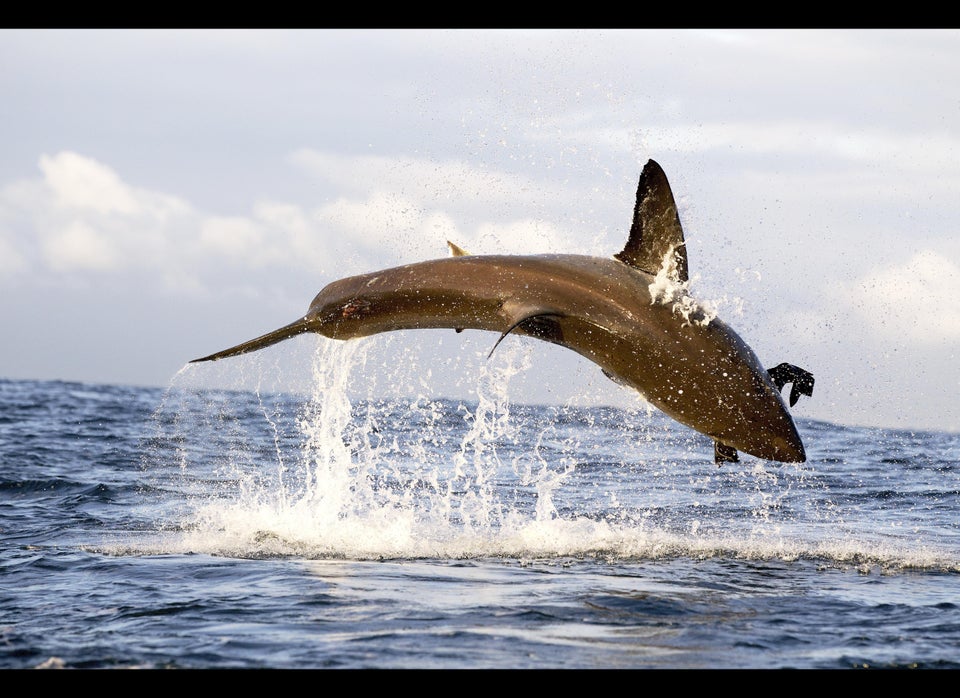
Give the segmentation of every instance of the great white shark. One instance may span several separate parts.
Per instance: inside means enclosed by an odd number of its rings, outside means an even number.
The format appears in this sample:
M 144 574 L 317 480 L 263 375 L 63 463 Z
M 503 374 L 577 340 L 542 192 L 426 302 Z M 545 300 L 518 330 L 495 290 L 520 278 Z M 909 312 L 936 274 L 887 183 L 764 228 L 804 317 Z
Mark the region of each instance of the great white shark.
M 785 384 L 792 383 L 790 405 L 795 404 L 800 394 L 812 395 L 813 375 L 786 362 L 766 371 L 751 348 L 725 323 L 688 296 L 688 258 L 677 207 L 664 171 L 650 159 L 641 172 L 631 228 L 625 248 L 610 258 L 561 254 L 525 255 L 471 255 L 448 241 L 452 256 L 345 278 L 328 284 L 317 294 L 304 317 L 259 337 L 191 362 L 213 361 L 255 351 L 309 331 L 331 338 L 345 340 L 396 330 L 436 328 L 485 330 L 500 333 L 493 349 L 511 332 L 565 346 L 599 365 L 607 376 L 638 391 L 645 399 L 677 421 L 713 439 L 715 463 L 738 461 L 738 450 L 774 462 L 803 462 L 806 458 L 803 442 L 780 394 Z

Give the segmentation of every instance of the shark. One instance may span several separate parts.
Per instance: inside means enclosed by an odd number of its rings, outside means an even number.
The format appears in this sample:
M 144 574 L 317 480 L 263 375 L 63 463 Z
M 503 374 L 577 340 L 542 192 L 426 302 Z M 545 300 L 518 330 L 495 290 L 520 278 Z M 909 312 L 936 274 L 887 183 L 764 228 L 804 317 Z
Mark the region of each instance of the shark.
M 712 439 L 715 464 L 739 461 L 739 451 L 769 461 L 796 463 L 807 460 L 803 443 L 781 393 L 791 383 L 790 407 L 803 395 L 812 396 L 815 379 L 810 372 L 786 362 L 765 370 L 755 353 L 732 328 L 688 294 L 689 274 L 687 251 L 676 202 L 664 171 L 655 160 L 648 160 L 641 172 L 629 235 L 623 250 L 609 257 L 568 254 L 509 255 L 505 254 L 471 254 L 448 240 L 449 256 L 347 277 L 329 283 L 316 295 L 304 316 L 266 334 L 190 362 L 216 361 L 262 349 L 309 331 L 341 341 L 392 331 L 414 329 L 482 330 L 499 334 L 490 354 L 510 335 L 526 336 L 566 347 L 599 366 L 607 377 L 630 388 L 671 418 Z

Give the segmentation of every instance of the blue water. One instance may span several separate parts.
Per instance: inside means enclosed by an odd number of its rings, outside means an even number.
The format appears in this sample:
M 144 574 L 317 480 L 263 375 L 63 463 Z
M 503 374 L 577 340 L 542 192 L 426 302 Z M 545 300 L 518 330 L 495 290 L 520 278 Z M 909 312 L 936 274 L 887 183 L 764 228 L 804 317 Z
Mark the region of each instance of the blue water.
M 314 385 L 305 394 L 200 388 L 193 367 L 178 374 L 166 389 L 35 381 L 0 381 L 0 668 L 960 668 L 960 434 L 856 428 L 798 419 L 809 459 L 802 465 L 775 464 L 747 457 L 717 469 L 709 440 L 646 408 L 524 405 L 510 395 L 511 369 L 495 362 L 478 379 L 475 400 L 354 398 L 345 388 L 346 377 L 362 377 L 364 363 L 339 343 L 320 339 Z

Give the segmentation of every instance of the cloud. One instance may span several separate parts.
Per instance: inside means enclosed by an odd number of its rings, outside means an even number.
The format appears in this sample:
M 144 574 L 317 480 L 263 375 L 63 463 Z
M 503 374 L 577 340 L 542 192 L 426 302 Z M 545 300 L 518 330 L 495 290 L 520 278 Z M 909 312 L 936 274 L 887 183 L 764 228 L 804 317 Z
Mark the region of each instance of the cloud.
M 82 270 L 103 271 L 116 269 L 120 264 L 120 255 L 114 244 L 104 235 L 82 221 L 74 221 L 57 233 L 47 236 L 42 242 L 44 255 L 50 267 L 55 271 L 68 270 Z
M 61 206 L 82 209 L 89 209 L 104 214 L 113 213 L 134 214 L 139 212 L 139 206 L 134 192 L 124 184 L 112 169 L 90 158 L 68 151 L 64 151 L 53 156 L 41 155 L 39 166 L 44 175 L 45 181 L 53 195 L 55 203 Z
M 247 214 L 225 216 L 202 212 L 176 195 L 132 186 L 107 164 L 70 150 L 39 158 L 40 177 L 13 182 L 0 189 L 0 242 L 5 253 L 0 279 L 28 271 L 41 275 L 97 276 L 135 274 L 140 281 L 193 293 L 246 277 L 248 272 L 288 274 L 293 269 L 334 276 L 354 270 L 444 256 L 448 239 L 478 253 L 505 252 L 512 253 L 583 250 L 583 241 L 556 223 L 553 210 L 539 219 L 528 214 L 548 197 L 524 177 L 449 161 L 441 163 L 416 158 L 352 157 L 302 150 L 291 157 L 310 177 L 328 178 L 339 197 L 311 209 L 291 202 L 264 199 L 256 202 Z
M 53 155 L 42 155 L 37 166 L 42 177 L 11 182 L 0 189 L 0 221 L 4 221 L 3 240 L 5 256 L 16 262 L 0 264 L 0 280 L 28 272 L 38 275 L 51 274 L 110 274 L 157 268 L 171 260 L 171 254 L 184 239 L 195 217 L 189 205 L 177 197 L 133 187 L 125 183 L 113 169 L 95 159 L 70 151 L 64 151 Z
M 251 261 L 255 259 L 255 252 L 261 248 L 263 243 L 263 234 L 257 225 L 249 219 L 241 217 L 209 217 L 200 224 L 199 244 L 211 253 Z
M 345 195 L 315 211 L 315 218 L 352 235 L 355 242 L 389 252 L 394 259 L 432 257 L 444 249 L 447 238 L 479 253 L 579 252 L 605 254 L 598 242 L 603 230 L 594 231 L 595 239 L 583 239 L 580 220 L 577 229 L 561 227 L 556 221 L 570 218 L 578 200 L 594 206 L 599 198 L 593 183 L 577 192 L 578 183 L 542 181 L 499 169 L 475 166 L 456 160 L 439 161 L 414 157 L 344 156 L 302 148 L 291 155 L 289 160 L 309 176 L 334 182 Z M 617 202 L 619 214 L 630 209 Z M 543 218 L 531 217 L 539 211 Z
M 222 216 L 201 213 L 175 195 L 129 185 L 108 165 L 86 155 L 66 151 L 39 157 L 39 177 L 11 182 L 0 188 L 0 279 L 31 273 L 38 276 L 83 276 L 134 273 L 146 284 L 152 279 L 164 284 L 174 281 L 183 288 L 202 288 L 202 278 L 221 273 L 224 268 L 257 269 L 272 265 L 288 267 L 315 265 L 319 258 L 328 263 L 322 242 L 326 234 L 336 235 L 337 230 L 323 231 L 319 220 L 295 205 L 277 202 L 258 202 L 247 216 Z
M 904 264 L 875 269 L 847 287 L 852 305 L 873 331 L 879 334 L 904 338 L 922 345 L 960 342 L 960 266 L 952 259 L 934 250 L 920 250 Z
M 569 182 L 560 185 L 503 170 L 475 165 L 459 160 L 441 160 L 403 156 L 392 157 L 341 155 L 309 149 L 300 149 L 289 155 L 289 161 L 311 177 L 335 183 L 338 192 L 363 197 L 386 194 L 407 197 L 423 208 L 441 207 L 473 211 L 480 206 L 490 219 L 502 216 L 502 211 L 512 211 L 519 207 L 529 210 L 531 199 L 559 200 L 575 185 Z

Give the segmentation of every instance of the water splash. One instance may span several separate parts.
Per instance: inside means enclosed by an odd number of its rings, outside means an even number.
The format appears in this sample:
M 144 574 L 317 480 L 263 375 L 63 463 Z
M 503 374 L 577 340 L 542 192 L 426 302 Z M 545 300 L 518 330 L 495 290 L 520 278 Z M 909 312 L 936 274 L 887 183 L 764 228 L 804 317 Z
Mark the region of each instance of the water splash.
M 311 556 L 388 557 L 502 555 L 506 546 L 555 545 L 557 532 L 545 533 L 539 527 L 559 521 L 552 495 L 575 469 L 572 451 L 544 454 L 548 440 L 556 444 L 555 426 L 549 422 L 538 425 L 511 418 L 510 379 L 531 366 L 531 347 L 522 341 L 502 346 L 493 360 L 480 362 L 474 406 L 419 397 L 408 403 L 367 400 L 355 405 L 350 398 L 351 376 L 363 373 L 371 340 L 340 342 L 318 338 L 313 361 L 312 391 L 293 407 L 262 391 L 259 378 L 248 403 L 233 402 L 238 393 L 203 393 L 203 405 L 191 407 L 187 418 L 181 405 L 177 426 L 197 417 L 202 448 L 195 452 L 183 443 L 179 457 L 186 478 L 203 484 L 192 488 L 195 509 L 185 534 L 191 547 L 241 554 L 306 554 Z M 244 434 L 243 429 L 254 421 L 260 426 Z M 213 468 L 212 477 L 199 475 L 206 468 Z M 533 448 L 526 444 L 534 427 Z
M 689 292 L 690 281 L 678 281 L 678 274 L 676 257 L 674 253 L 676 246 L 671 246 L 664 256 L 662 264 L 649 288 L 652 303 L 671 306 L 674 313 L 681 316 L 686 324 L 694 324 L 706 326 L 718 316 L 718 310 L 712 304 L 695 300 Z
M 476 402 L 436 398 L 415 354 L 390 345 L 395 367 L 389 381 L 414 397 L 384 399 L 366 369 L 380 338 L 341 342 L 317 337 L 311 341 L 309 392 L 300 395 L 262 390 L 278 366 L 291 366 L 290 357 L 241 356 L 227 368 L 231 375 L 253 377 L 252 386 L 203 391 L 179 383 L 166 391 L 156 439 L 151 440 L 149 473 L 167 499 L 170 537 L 154 550 L 246 557 L 288 556 L 303 559 L 451 559 L 501 557 L 518 560 L 593 556 L 610 560 L 672 558 L 815 559 L 842 566 L 889 567 L 952 567 L 940 544 L 922 546 L 923 535 L 906 530 L 863 533 L 856 512 L 877 502 L 849 483 L 861 465 L 841 454 L 811 453 L 811 463 L 786 468 L 748 459 L 739 468 L 716 470 L 709 461 L 709 443 L 641 404 L 634 410 L 512 404 L 510 381 L 530 368 L 538 346 L 521 340 L 504 343 L 490 361 L 479 351 L 476 363 L 456 367 L 475 386 Z M 178 375 L 178 381 L 190 382 L 190 371 Z

